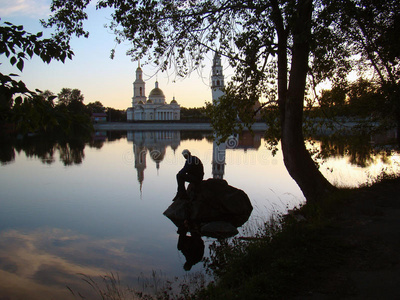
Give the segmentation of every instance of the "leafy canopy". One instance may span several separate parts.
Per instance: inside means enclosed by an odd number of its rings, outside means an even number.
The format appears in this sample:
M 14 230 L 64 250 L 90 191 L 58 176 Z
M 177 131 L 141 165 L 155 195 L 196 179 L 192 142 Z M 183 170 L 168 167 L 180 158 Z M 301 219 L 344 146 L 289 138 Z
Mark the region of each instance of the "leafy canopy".
M 0 55 L 5 55 L 9 60 L 10 64 L 22 72 L 24 67 L 25 61 L 35 56 L 39 57 L 44 63 L 50 63 L 53 59 L 64 62 L 66 58 L 72 59 L 73 53 L 69 45 L 69 40 L 59 34 L 49 38 L 43 38 L 42 32 L 34 34 L 27 32 L 22 25 L 15 25 L 9 22 L 4 22 L 0 24 Z M 35 95 L 35 92 L 30 91 L 23 82 L 17 79 L 17 75 L 13 73 L 9 74 L 4 74 L 0 71 L 0 119 L 5 120 L 5 115 L 12 105 L 13 101 L 12 97 L 16 94 L 20 94 Z M 23 101 L 19 96 L 18 101 Z
M 217 52 L 226 57 L 235 71 L 231 84 L 226 89 L 226 96 L 219 100 L 220 109 L 214 105 L 215 126 L 224 123 L 230 126 L 219 126 L 231 130 L 237 120 L 238 112 L 242 121 L 249 125 L 253 122 L 254 106 L 261 100 L 261 107 L 270 106 L 277 106 L 278 100 L 286 97 L 288 92 L 294 41 L 305 37 L 296 36 L 299 4 L 312 3 L 312 13 L 311 24 L 305 24 L 311 28 L 310 52 L 308 58 L 308 80 L 305 88 L 306 100 L 310 100 L 317 95 L 307 94 L 310 87 L 314 87 L 328 79 L 338 85 L 343 84 L 351 70 L 358 69 L 372 71 L 382 85 L 390 83 L 391 91 L 399 82 L 399 38 L 398 34 L 400 5 L 397 0 L 240 0 L 98 0 L 97 9 L 108 7 L 114 9 L 109 27 L 115 33 L 117 42 L 130 42 L 132 47 L 127 53 L 135 59 L 146 58 L 164 70 L 173 66 L 179 76 L 186 76 L 192 71 L 201 67 L 206 54 L 211 51 Z M 83 29 L 83 22 L 87 17 L 85 10 L 91 0 L 54 0 L 51 7 L 53 14 L 47 21 L 42 21 L 45 26 L 55 26 L 61 39 L 67 36 L 87 36 L 88 32 Z M 281 80 L 280 88 L 277 87 L 277 79 Z

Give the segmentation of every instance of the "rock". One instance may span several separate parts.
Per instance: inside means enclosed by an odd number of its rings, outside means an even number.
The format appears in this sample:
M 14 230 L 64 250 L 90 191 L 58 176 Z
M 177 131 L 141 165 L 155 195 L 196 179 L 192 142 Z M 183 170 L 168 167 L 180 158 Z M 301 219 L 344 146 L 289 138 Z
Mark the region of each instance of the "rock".
M 226 222 L 236 228 L 242 226 L 248 219 L 253 209 L 250 200 L 245 192 L 229 185 L 225 180 L 217 179 L 209 179 L 202 182 L 200 186 L 199 191 L 195 193 L 193 186 L 189 185 L 188 190 L 189 200 L 178 198 L 168 207 L 164 214 L 178 227 L 183 225 L 184 219 L 199 224 L 205 224 L 213 222 Z

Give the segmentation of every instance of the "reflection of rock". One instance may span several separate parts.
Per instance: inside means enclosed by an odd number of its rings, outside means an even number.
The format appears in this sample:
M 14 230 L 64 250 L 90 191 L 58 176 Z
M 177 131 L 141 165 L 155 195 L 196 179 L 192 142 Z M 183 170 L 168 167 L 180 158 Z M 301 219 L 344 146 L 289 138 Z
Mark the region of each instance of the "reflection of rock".
M 238 232 L 237 228 L 230 223 L 229 222 L 219 221 L 213 221 L 215 222 L 210 222 L 203 225 L 200 230 L 203 235 L 213 237 L 219 238 L 220 237 L 222 238 L 234 236 L 234 235 L 238 234 Z
M 223 237 L 237 234 L 236 228 L 242 225 L 248 220 L 253 208 L 247 195 L 244 191 L 231 186 L 224 180 L 216 179 L 209 179 L 202 182 L 198 193 L 194 194 L 191 185 L 189 185 L 188 192 L 190 200 L 178 198 L 172 203 L 164 213 L 177 227 L 182 227 L 184 220 L 188 220 L 192 222 L 200 224 L 200 230 L 203 235 Z

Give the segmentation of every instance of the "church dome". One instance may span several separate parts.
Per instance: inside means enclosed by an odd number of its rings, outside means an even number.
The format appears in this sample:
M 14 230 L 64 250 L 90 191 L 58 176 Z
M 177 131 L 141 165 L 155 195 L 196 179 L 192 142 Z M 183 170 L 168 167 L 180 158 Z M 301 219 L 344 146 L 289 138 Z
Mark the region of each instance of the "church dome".
M 165 96 L 163 92 L 160 88 L 155 88 L 150 92 L 149 97 L 165 97 Z
M 146 103 L 148 104 L 152 104 L 154 102 L 150 99 L 148 99 Z
M 155 88 L 150 92 L 149 97 L 153 97 L 151 98 L 157 97 L 157 98 L 161 97 L 165 98 L 165 96 L 163 92 L 158 86 L 158 81 L 156 81 L 155 86 Z
M 173 97 L 173 99 L 170 103 L 170 104 L 174 104 L 177 105 L 178 103 L 175 99 L 175 97 Z

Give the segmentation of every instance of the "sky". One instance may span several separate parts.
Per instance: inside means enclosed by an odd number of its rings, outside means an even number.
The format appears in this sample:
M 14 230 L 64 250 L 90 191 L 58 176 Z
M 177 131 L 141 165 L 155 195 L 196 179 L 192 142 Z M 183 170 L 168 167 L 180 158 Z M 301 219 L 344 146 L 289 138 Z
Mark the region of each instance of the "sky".
M 138 62 L 133 60 L 125 54 L 130 45 L 126 44 L 117 45 L 115 58 L 110 60 L 110 51 L 116 46 L 114 34 L 108 31 L 104 25 L 109 23 L 111 10 L 96 10 L 94 5 L 97 1 L 93 0 L 87 11 L 89 17 L 83 27 L 90 32 L 89 38 L 72 38 L 71 46 L 75 54 L 72 60 L 66 60 L 64 64 L 53 60 L 49 65 L 36 58 L 26 60 L 22 74 L 16 67 L 12 67 L 4 55 L 0 56 L 0 69 L 3 74 L 14 73 L 20 75 L 20 79 L 31 89 L 49 90 L 56 95 L 64 88 L 79 89 L 85 97 L 84 104 L 99 101 L 106 107 L 111 107 L 117 109 L 125 109 L 131 106 L 131 99 L 133 95 L 133 83 Z M 204 61 L 205 68 L 201 71 L 194 71 L 185 79 L 176 77 L 173 69 L 163 73 L 157 71 L 157 67 L 148 65 L 142 66 L 146 88 L 147 96 L 154 87 L 157 79 L 168 103 L 174 98 L 182 107 L 199 107 L 204 106 L 206 101 L 211 101 L 210 78 L 212 57 L 211 53 Z M 51 0 L 0 0 L 0 22 L 8 21 L 16 25 L 24 25 L 24 29 L 32 34 L 42 31 L 45 35 L 50 34 L 52 30 L 46 29 L 41 26 L 39 20 L 49 17 Z M 222 64 L 228 66 L 226 62 Z

